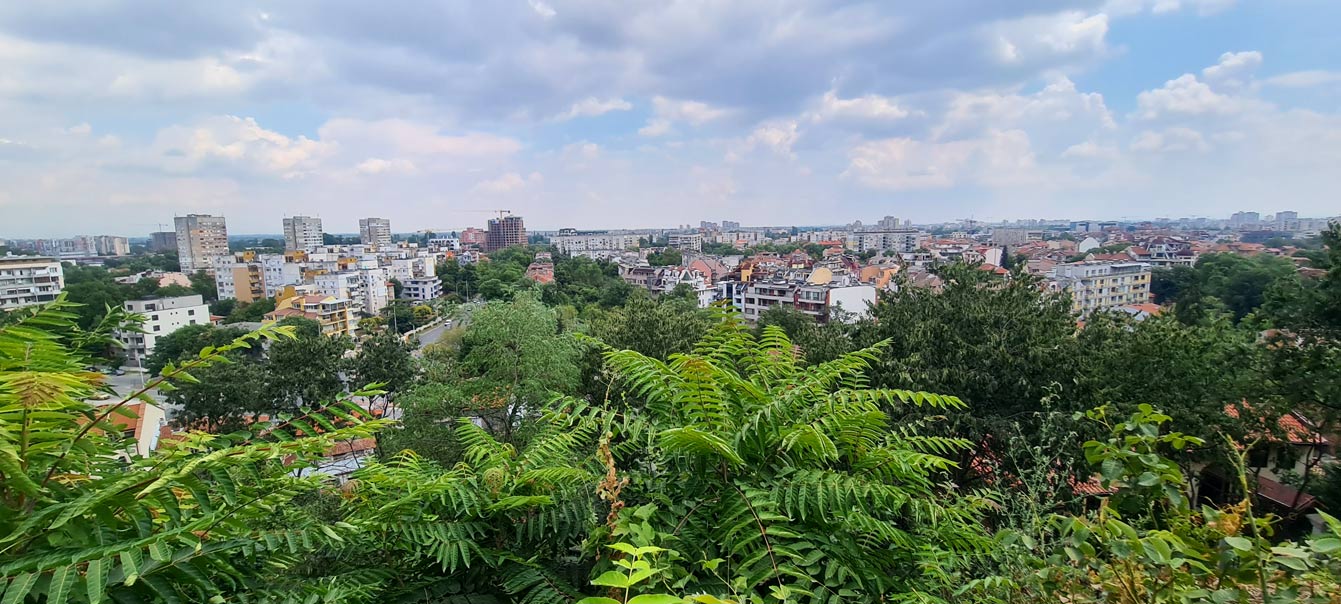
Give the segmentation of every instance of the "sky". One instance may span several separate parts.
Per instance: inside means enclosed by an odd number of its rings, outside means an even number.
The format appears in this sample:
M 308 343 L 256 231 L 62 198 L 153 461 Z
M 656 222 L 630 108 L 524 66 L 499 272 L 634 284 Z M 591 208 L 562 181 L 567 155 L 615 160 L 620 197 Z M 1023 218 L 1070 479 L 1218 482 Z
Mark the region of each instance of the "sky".
M 522 215 L 530 229 L 659 227 L 729 219 L 748 225 L 839 224 L 891 215 L 924 223 L 959 219 L 1221 217 L 1242 209 L 1328 217 L 1341 211 L 1341 3 L 1332 0 L 968 0 L 842 2 L 829 0 L 521 0 L 402 2 L 323 0 L 184 2 L 177 0 L 71 0 L 0 3 L 0 237 L 53 237 L 89 234 L 146 235 L 186 213 L 223 214 L 232 233 L 277 233 L 285 215 L 318 215 L 329 233 L 356 232 L 359 217 L 389 217 L 396 232 L 481 226 L 496 209 Z

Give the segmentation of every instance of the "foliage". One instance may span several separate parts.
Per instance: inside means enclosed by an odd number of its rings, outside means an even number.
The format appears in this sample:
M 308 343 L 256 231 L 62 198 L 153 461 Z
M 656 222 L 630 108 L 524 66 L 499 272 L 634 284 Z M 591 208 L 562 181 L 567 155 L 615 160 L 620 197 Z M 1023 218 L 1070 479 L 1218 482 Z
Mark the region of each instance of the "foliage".
M 483 415 L 483 422 L 507 441 L 520 426 L 522 418 L 538 409 L 556 392 L 571 392 L 576 386 L 577 377 L 576 362 L 578 351 L 576 344 L 570 337 L 560 333 L 555 313 L 528 294 L 522 294 L 511 302 L 491 302 L 472 314 L 471 327 L 463 339 L 460 354 L 462 372 L 469 377 L 461 386 L 477 401 L 476 407 L 491 410 Z
M 636 351 L 647 356 L 664 360 L 672 354 L 689 352 L 697 341 L 705 334 L 711 323 L 711 315 L 692 301 L 670 297 L 654 300 L 645 292 L 637 291 L 622 306 L 596 316 L 591 322 L 591 334 L 613 347 Z
M 153 352 L 145 359 L 144 368 L 151 374 L 159 374 L 168 363 L 194 357 L 207 346 L 220 347 L 247 333 L 244 330 L 203 324 L 182 326 L 171 333 L 156 338 Z
M 365 340 L 360 344 L 358 352 L 352 360 L 350 367 L 353 381 L 360 384 L 379 383 L 389 393 L 402 391 L 410 386 L 415 376 L 415 370 L 412 354 L 413 348 L 394 334 L 385 333 Z
M 1265 254 L 1248 257 L 1233 254 L 1203 254 L 1192 269 L 1184 267 L 1156 271 L 1152 277 L 1152 291 L 1160 302 L 1171 302 L 1178 306 L 1180 320 L 1195 322 L 1208 314 L 1211 309 L 1222 305 L 1237 322 L 1262 305 L 1269 290 L 1279 282 L 1297 279 L 1294 265 L 1289 260 Z
M 274 311 L 276 307 L 276 303 L 274 299 L 270 298 L 262 298 L 253 302 L 247 303 L 238 303 L 230 314 L 224 319 L 223 323 L 227 324 L 243 322 L 259 322 L 263 320 L 266 314 Z
M 991 432 L 1007 429 L 1012 422 L 1032 422 L 1044 398 L 1058 393 L 1054 389 L 1074 383 L 1081 356 L 1077 354 L 1076 327 L 1069 298 L 1063 294 L 1040 294 L 1037 284 L 1023 275 L 1006 281 L 992 281 L 985 272 L 954 264 L 944 270 L 946 285 L 942 293 L 918 287 L 902 287 L 895 293 L 882 293 L 868 320 L 854 326 L 854 342 L 866 346 L 888 339 L 872 377 L 875 386 L 895 388 L 921 388 L 956 396 L 967 404 L 970 411 L 953 417 L 954 433 L 981 442 Z M 1064 389 L 1060 402 L 1073 402 Z
M 365 423 L 344 403 L 259 425 L 252 432 L 227 436 L 191 433 L 146 458 L 132 456 L 114 418 L 131 416 L 130 408 L 150 388 L 169 389 L 171 382 L 191 383 L 198 369 L 226 362 L 228 353 L 290 336 L 285 327 L 250 334 L 222 347 L 203 350 L 197 358 L 165 368 L 164 374 L 133 395 L 97 408 L 82 401 L 105 389 L 98 374 L 85 372 L 84 340 L 105 339 L 128 318 L 117 309 L 94 330 L 78 330 L 73 306 L 63 299 L 30 312 L 0 328 L 0 533 L 0 572 L 6 579 L 4 602 L 51 602 L 283 600 L 318 595 L 317 586 L 288 584 L 276 577 L 304 556 L 342 539 L 336 528 L 309 526 L 276 526 L 268 521 L 302 493 L 319 488 L 320 477 L 300 478 L 294 470 L 307 467 L 338 440 L 371 436 L 378 423 Z M 318 436 L 310 427 L 317 423 L 327 428 Z
M 1175 432 L 1160 434 L 1160 426 L 1172 419 L 1143 404 L 1128 420 L 1111 425 L 1108 440 L 1085 443 L 1086 457 L 1099 469 L 1105 485 L 1117 488 L 1092 516 L 1057 518 L 1058 551 L 1044 560 L 1038 575 L 1047 594 L 1067 602 L 1147 602 L 1210 603 L 1255 601 L 1332 603 L 1341 591 L 1341 521 L 1324 514 L 1327 531 L 1302 543 L 1273 541 L 1273 518 L 1257 516 L 1247 498 L 1230 506 L 1195 508 L 1185 490 L 1187 482 L 1177 464 L 1161 456 L 1162 452 L 1201 444 L 1201 440 Z M 1240 492 L 1249 492 L 1249 481 L 1241 457 L 1234 466 Z M 1088 414 L 1103 422 L 1106 413 L 1101 408 Z
M 652 266 L 677 266 L 682 264 L 683 260 L 683 255 L 680 250 L 673 248 L 664 248 L 663 250 L 650 253 L 647 257 L 648 263 Z
M 760 330 L 770 325 L 777 325 L 798 345 L 809 363 L 821 363 L 835 358 L 856 348 L 853 342 L 851 330 L 843 321 L 830 320 L 827 324 L 819 324 L 813 316 L 781 305 L 775 305 L 765 310 L 759 317 L 758 324 Z
M 938 478 L 955 463 L 941 456 L 966 449 L 967 440 L 919 436 L 912 426 L 895 427 L 892 418 L 912 407 L 954 412 L 965 407 L 957 398 L 911 391 L 868 389 L 866 375 L 887 344 L 856 351 L 817 366 L 806 366 L 780 328 L 770 327 L 758 339 L 732 320 L 715 327 L 691 354 L 673 355 L 666 363 L 631 351 L 608 350 L 606 360 L 640 402 L 613 425 L 607 422 L 600 450 L 608 472 L 600 488 L 614 518 L 623 509 L 645 510 L 646 522 L 664 547 L 680 552 L 680 559 L 670 561 L 669 584 L 686 593 L 717 594 L 754 601 L 863 601 L 948 598 L 970 572 L 971 561 L 991 545 L 976 526 L 979 510 L 988 501 L 956 491 Z

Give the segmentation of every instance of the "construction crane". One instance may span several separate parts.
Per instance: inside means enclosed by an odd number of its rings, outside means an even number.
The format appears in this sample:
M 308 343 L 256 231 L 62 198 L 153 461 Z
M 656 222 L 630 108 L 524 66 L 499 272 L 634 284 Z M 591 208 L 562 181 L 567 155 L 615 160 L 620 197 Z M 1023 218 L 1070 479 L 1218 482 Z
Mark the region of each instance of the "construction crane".
M 475 213 L 481 213 L 498 214 L 500 221 L 506 215 L 512 214 L 512 211 L 507 209 L 495 209 L 491 210 L 458 210 L 462 212 Z

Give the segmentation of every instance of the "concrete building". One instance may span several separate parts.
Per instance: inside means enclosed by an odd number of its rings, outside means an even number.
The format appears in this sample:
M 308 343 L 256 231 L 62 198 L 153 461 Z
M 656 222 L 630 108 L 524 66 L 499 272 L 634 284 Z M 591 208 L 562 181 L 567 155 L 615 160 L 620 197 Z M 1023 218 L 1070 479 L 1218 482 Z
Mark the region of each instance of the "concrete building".
M 298 293 L 296 288 L 290 287 L 285 289 L 276 305 L 276 310 L 265 315 L 266 321 L 277 321 L 289 317 L 299 317 L 317 321 L 323 334 L 329 336 L 351 336 L 354 332 L 355 323 L 350 308 L 352 301 L 331 296 Z
M 721 230 L 726 231 L 730 231 L 739 230 L 741 227 L 740 223 L 735 221 L 723 220 L 721 223 Z
M 837 285 L 782 281 L 776 280 L 737 285 L 734 289 L 733 304 L 747 321 L 755 323 L 768 308 L 780 305 L 810 315 L 820 322 L 826 322 L 834 317 L 836 308 L 844 312 L 844 319 L 864 316 L 868 310 L 868 305 L 876 301 L 876 289 L 873 285 L 859 284 Z
M 54 301 L 64 287 L 63 269 L 61 263 L 53 258 L 29 256 L 0 256 L 0 309 L 6 311 L 47 302 Z
M 1098 310 L 1148 302 L 1150 292 L 1151 270 L 1149 264 L 1134 262 L 1083 262 L 1071 264 L 1065 264 L 1054 267 L 1052 277 L 1052 286 L 1056 289 L 1070 292 L 1073 299 L 1073 310 L 1083 314 Z
M 213 258 L 227 256 L 229 252 L 225 217 L 197 214 L 189 215 L 175 218 L 177 248 L 180 266 L 184 272 L 193 272 L 199 270 L 211 270 Z
M 926 234 L 916 229 L 893 229 L 889 230 L 878 230 L 858 231 L 845 234 L 845 247 L 856 252 L 881 251 L 912 252 L 919 248 L 927 238 Z
M 176 233 L 172 231 L 164 231 L 150 233 L 149 251 L 157 253 L 170 251 L 174 252 L 177 251 L 177 244 Z
M 514 246 L 527 244 L 527 236 L 522 216 L 506 216 L 495 219 L 490 219 L 483 249 L 488 252 Z
M 145 316 L 142 332 L 122 332 L 117 335 L 125 346 L 127 358 L 138 365 L 153 352 L 156 340 L 186 326 L 210 323 L 209 308 L 200 295 L 163 298 L 155 298 L 127 301 L 124 305 L 125 310 Z
M 392 233 L 389 219 L 383 218 L 365 218 L 359 220 L 360 240 L 364 245 L 389 246 L 392 244 Z
M 571 255 L 580 252 L 602 250 L 623 250 L 637 247 L 639 242 L 639 235 L 621 234 L 595 233 L 597 234 L 556 236 L 551 238 L 551 243 L 562 253 Z
M 308 250 L 322 246 L 324 242 L 323 235 L 322 220 L 318 217 L 294 216 L 283 219 L 283 230 L 286 250 Z
M 701 252 L 703 244 L 703 235 L 699 233 L 693 233 L 689 234 L 670 234 L 668 237 L 668 243 L 669 247 L 685 251 Z
M 472 227 L 463 230 L 460 234 L 459 239 L 462 246 L 484 246 L 487 239 L 487 233 L 480 229 Z
M 129 255 L 130 251 L 129 238 L 117 236 L 102 235 L 94 237 L 95 250 L 98 255 L 109 256 L 122 256 Z
M 413 277 L 402 282 L 403 288 L 401 298 L 423 302 L 431 301 L 442 296 L 444 292 L 440 278 L 434 276 Z

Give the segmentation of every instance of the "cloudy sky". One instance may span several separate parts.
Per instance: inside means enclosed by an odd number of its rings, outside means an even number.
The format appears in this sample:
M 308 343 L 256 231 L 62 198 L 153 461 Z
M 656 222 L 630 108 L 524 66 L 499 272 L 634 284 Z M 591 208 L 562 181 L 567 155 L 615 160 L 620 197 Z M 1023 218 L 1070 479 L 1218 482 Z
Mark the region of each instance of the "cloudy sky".
M 1341 214 L 1341 3 L 1334 0 L 944 0 L 920 2 L 801 0 L 466 0 L 461 2 L 74 0 L 0 3 L 0 238 L 114 233 L 141 237 L 181 213 L 226 214 L 232 233 L 278 232 L 283 215 L 319 214 L 330 232 L 354 232 L 359 216 L 388 216 L 397 231 L 483 224 L 491 208 L 511 209 L 535 229 L 658 226 L 726 219 L 752 224 L 832 224 L 891 215 L 927 222 L 960 218 L 1224 216 L 1237 209 Z

